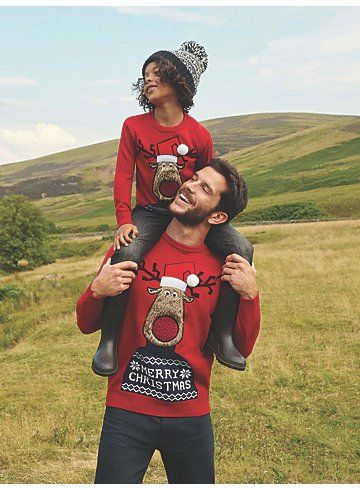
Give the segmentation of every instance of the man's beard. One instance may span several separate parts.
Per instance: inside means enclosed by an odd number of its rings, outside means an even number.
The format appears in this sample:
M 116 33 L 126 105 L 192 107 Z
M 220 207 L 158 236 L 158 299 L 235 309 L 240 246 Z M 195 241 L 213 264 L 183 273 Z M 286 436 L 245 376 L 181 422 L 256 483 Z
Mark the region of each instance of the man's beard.
M 190 209 L 182 213 L 173 212 L 170 205 L 169 209 L 172 215 L 180 222 L 185 225 L 190 226 L 195 226 L 204 221 L 210 214 L 214 212 L 216 208 L 209 210 L 205 210 L 202 208 Z

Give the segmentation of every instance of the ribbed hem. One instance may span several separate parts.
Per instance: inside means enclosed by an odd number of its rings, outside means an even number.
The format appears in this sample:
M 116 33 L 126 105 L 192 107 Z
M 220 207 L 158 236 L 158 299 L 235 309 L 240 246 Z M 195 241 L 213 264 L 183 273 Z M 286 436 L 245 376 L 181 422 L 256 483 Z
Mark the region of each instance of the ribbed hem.
M 112 399 L 112 397 L 107 397 L 106 402 L 106 406 L 109 406 L 126 410 L 136 413 L 161 417 L 172 417 L 176 418 L 183 417 L 192 417 L 205 415 L 211 412 L 209 404 L 204 407 L 183 407 L 179 406 L 179 402 L 172 402 L 170 407 L 162 407 L 158 409 L 151 407 L 149 408 L 147 404 L 143 400 L 139 403 L 135 405 L 133 402 L 125 400 L 120 401 Z

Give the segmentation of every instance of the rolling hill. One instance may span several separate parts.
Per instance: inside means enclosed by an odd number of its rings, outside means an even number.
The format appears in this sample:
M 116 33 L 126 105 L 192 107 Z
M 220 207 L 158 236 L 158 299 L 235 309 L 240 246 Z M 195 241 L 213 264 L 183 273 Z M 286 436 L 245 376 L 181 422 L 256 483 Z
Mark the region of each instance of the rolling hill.
M 254 219 L 258 216 L 271 216 L 271 207 L 287 206 L 312 206 L 320 217 L 360 217 L 360 117 L 299 113 L 272 113 L 228 117 L 209 120 L 202 123 L 211 131 L 214 140 L 216 153 L 226 158 L 235 165 L 244 176 L 248 184 L 250 198 L 248 207 L 242 219 Z M 118 140 L 105 142 L 22 162 L 0 166 L 0 196 L 13 193 L 23 193 L 33 199 L 58 226 L 73 230 L 97 229 L 115 226 L 112 196 L 112 183 Z

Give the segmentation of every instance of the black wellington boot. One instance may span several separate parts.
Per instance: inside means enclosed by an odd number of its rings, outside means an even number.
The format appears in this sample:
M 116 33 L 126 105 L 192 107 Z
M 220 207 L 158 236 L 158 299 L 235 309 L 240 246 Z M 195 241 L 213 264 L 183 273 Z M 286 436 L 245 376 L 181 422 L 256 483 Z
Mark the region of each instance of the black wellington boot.
M 219 297 L 218 304 L 213 315 L 209 335 L 204 347 L 205 351 L 214 353 L 219 363 L 230 368 L 241 371 L 245 370 L 246 364 L 246 360 L 237 350 L 233 342 L 232 333 L 236 320 L 240 298 L 228 283 L 222 283 Z
M 219 363 L 230 368 L 241 371 L 245 370 L 246 364 L 246 359 L 239 353 L 234 344 L 232 334 L 236 322 L 240 299 L 240 297 L 233 289 L 228 282 L 221 282 L 219 298 L 212 319 L 209 335 L 204 347 L 205 351 L 214 353 Z M 241 237 L 241 242 L 234 251 L 247 260 L 251 265 L 253 260 L 253 246 L 245 237 Z M 232 252 L 227 251 L 228 255 Z M 219 250 L 219 256 L 221 251 Z
M 106 297 L 102 317 L 101 337 L 97 351 L 94 356 L 92 363 L 92 369 L 97 375 L 104 376 L 111 376 L 118 370 L 117 349 L 120 331 L 123 320 L 128 294 L 128 290 L 121 294 L 113 297 Z M 121 261 L 118 250 L 116 250 L 111 259 L 111 265 Z

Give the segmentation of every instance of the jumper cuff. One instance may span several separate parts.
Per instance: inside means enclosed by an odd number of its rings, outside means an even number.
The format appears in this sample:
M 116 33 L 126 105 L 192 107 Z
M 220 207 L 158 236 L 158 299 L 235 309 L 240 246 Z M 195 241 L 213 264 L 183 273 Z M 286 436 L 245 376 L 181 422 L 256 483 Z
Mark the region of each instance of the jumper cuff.
M 251 310 L 259 304 L 259 300 L 260 300 L 259 296 L 259 292 L 256 297 L 249 299 L 251 298 L 248 298 L 240 297 L 240 301 L 241 305 L 244 310 Z

